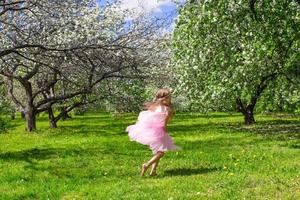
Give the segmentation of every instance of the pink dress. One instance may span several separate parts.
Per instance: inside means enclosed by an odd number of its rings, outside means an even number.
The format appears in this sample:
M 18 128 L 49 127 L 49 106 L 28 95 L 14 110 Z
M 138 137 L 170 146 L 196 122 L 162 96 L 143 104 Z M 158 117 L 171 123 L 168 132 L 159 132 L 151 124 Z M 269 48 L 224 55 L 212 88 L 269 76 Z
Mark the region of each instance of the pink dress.
M 158 106 L 155 111 L 148 111 L 150 110 L 140 112 L 136 124 L 128 126 L 126 130 L 128 132 L 130 140 L 146 145 L 148 145 L 154 154 L 160 151 L 174 150 L 179 149 L 174 143 L 172 139 L 166 131 L 165 126 L 165 122 L 167 115 L 167 110 L 165 106 Z

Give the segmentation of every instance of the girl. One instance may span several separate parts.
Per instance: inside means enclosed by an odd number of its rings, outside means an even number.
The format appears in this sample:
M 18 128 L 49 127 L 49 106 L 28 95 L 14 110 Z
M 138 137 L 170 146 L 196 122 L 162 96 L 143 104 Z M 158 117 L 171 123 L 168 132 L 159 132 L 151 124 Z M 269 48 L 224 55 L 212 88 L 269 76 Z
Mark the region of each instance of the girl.
M 151 176 L 155 176 L 159 160 L 164 156 L 164 152 L 168 150 L 175 150 L 179 148 L 173 143 L 172 138 L 168 134 L 166 130 L 166 126 L 170 119 L 172 114 L 171 94 L 170 90 L 166 89 L 159 89 L 156 94 L 153 102 L 146 103 L 147 110 L 139 113 L 137 124 L 133 125 L 127 127 L 126 131 L 129 132 L 129 137 L 131 141 L 135 141 L 145 145 L 148 145 L 152 151 L 154 155 L 151 159 L 142 165 L 141 170 L 141 175 L 142 177 L 149 167 L 152 166 L 150 174 Z

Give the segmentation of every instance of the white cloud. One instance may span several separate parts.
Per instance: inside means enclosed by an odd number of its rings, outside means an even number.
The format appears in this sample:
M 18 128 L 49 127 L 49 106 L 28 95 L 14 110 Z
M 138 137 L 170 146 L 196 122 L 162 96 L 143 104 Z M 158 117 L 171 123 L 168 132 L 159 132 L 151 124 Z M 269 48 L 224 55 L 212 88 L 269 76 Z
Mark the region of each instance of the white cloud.
M 171 0 L 121 0 L 121 8 L 124 9 L 142 9 L 146 11 L 161 11 L 160 8 L 160 6 L 166 5 L 170 5 L 173 4 Z
M 170 6 L 175 4 L 171 1 L 173 0 L 121 0 L 121 4 L 120 8 L 123 10 L 130 10 L 137 14 L 142 12 L 149 13 L 162 12 L 161 7 L 162 6 Z M 134 18 L 134 16 L 128 16 L 128 18 Z

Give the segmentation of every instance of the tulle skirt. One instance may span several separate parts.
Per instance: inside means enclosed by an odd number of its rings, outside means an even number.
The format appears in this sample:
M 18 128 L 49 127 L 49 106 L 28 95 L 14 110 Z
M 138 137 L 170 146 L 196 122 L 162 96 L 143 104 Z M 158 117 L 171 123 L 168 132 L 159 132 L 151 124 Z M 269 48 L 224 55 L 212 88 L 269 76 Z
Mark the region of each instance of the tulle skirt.
M 136 124 L 128 126 L 126 129 L 127 132 L 131 141 L 135 141 L 144 145 L 148 145 L 154 154 L 158 152 L 158 151 L 162 151 L 164 152 L 170 150 L 175 150 L 179 149 L 179 147 L 175 145 L 172 139 L 167 132 L 164 126 L 165 114 L 161 113 L 157 113 L 149 111 L 144 111 L 139 114 L 138 122 Z

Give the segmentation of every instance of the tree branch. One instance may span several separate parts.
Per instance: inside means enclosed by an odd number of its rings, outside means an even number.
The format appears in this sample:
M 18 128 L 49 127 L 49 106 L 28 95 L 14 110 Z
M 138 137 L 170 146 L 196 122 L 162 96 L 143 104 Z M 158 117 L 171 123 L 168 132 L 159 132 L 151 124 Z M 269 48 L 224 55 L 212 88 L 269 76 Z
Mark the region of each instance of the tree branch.
M 66 95 L 62 95 L 54 97 L 49 97 L 51 98 L 44 99 L 37 103 L 36 106 L 38 108 L 48 103 L 64 100 L 69 99 L 78 95 L 83 94 L 89 94 L 90 92 L 89 90 L 83 89 L 83 90 L 76 92 Z
M 237 109 L 239 112 L 245 113 L 246 111 L 246 110 L 243 103 L 242 102 L 240 98 L 241 97 L 237 97 L 236 99 Z
M 268 85 L 268 82 L 276 78 L 278 74 L 279 73 L 275 73 L 271 74 L 267 76 L 262 77 L 260 84 L 256 87 L 255 95 L 252 97 L 250 103 L 247 107 L 247 109 L 253 109 L 255 106 L 257 101 L 261 94 Z
M 12 78 L 8 78 L 7 84 L 8 86 L 8 94 L 16 105 L 20 107 L 22 108 L 20 109 L 25 109 L 25 106 L 18 100 L 14 94 L 14 93 L 13 79 Z
M 27 1 L 22 0 L 22 1 L 8 2 L 6 3 L 4 0 L 3 3 L 0 3 L 0 7 L 4 7 L 13 5 L 25 3 Z

